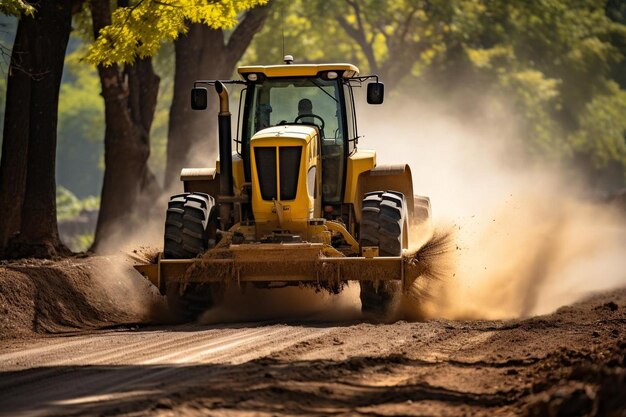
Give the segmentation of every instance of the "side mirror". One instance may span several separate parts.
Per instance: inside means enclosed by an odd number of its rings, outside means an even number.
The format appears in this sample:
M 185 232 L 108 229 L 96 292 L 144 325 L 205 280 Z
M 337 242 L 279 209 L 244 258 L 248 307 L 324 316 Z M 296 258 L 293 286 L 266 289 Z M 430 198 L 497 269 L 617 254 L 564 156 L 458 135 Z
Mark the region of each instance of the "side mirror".
M 191 108 L 194 110 L 205 110 L 207 107 L 207 95 L 208 93 L 206 88 L 202 87 L 194 87 L 191 91 Z
M 367 100 L 368 104 L 382 104 L 384 99 L 384 84 L 379 82 L 372 82 L 367 85 Z

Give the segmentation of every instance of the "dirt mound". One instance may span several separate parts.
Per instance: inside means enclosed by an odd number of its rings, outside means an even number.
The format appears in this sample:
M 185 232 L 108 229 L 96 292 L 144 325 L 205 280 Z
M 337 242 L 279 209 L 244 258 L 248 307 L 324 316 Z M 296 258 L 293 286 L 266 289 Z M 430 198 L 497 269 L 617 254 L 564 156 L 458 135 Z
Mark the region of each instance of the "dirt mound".
M 138 323 L 150 321 L 159 307 L 159 297 L 145 280 L 132 271 L 130 260 L 121 256 L 111 257 L 69 258 L 59 261 L 37 260 L 22 260 L 0 264 L 0 339 L 7 339 L 45 333 L 55 333 L 130 323 Z
M 539 369 L 540 376 L 533 386 L 533 391 L 539 393 L 531 398 L 525 415 L 530 416 L 615 415 L 623 415 L 624 409 L 623 400 L 626 396 L 626 363 L 624 353 L 626 349 L 626 341 L 618 340 L 613 345 L 605 346 L 594 346 L 590 349 L 579 351 L 569 348 L 564 348 L 548 356 Z M 619 335 L 615 334 L 616 340 Z

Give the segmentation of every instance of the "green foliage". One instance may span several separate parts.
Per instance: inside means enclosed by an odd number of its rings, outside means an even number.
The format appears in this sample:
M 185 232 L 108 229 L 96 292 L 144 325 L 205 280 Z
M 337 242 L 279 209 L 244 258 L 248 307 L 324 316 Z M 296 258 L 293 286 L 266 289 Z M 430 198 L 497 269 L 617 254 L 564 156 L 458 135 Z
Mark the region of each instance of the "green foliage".
M 298 0 L 273 0 L 273 5 L 267 20 L 261 31 L 256 35 L 241 61 L 241 65 L 260 64 L 266 65 L 283 63 L 283 55 L 288 54 L 293 55 L 297 63 L 329 62 L 334 61 L 360 63 L 364 57 L 357 47 L 341 38 L 345 36 L 334 20 L 328 19 L 323 23 L 324 18 L 316 9 L 318 2 Z
M 79 214 L 82 209 L 80 202 L 76 196 L 68 190 L 61 186 L 57 186 L 56 196 L 57 212 L 57 220 L 65 220 L 70 219 L 75 217 Z
M 100 198 L 91 196 L 83 199 L 80 199 L 69 190 L 61 186 L 57 186 L 56 196 L 57 216 L 57 221 L 70 221 L 77 218 L 84 210 L 97 210 L 100 205 Z M 81 235 L 76 235 L 66 238 L 70 241 L 66 242 L 71 250 L 77 252 L 86 251 L 92 245 L 94 237 L 94 233 L 88 233 Z
M 82 123 L 75 125 L 81 135 L 89 140 L 99 141 L 96 138 L 102 135 L 104 105 L 100 94 L 100 83 L 97 73 L 94 68 L 82 61 L 80 57 L 84 55 L 85 47 L 82 43 L 75 50 L 66 56 L 65 63 L 64 82 L 60 91 L 59 112 L 62 117 L 60 122 L 62 131 L 65 123 L 71 123 L 76 119 L 80 119 Z
M 86 234 L 74 236 L 68 244 L 71 250 L 75 252 L 84 252 L 88 250 L 92 245 L 94 241 L 94 233 L 88 233 Z
M 163 178 L 165 173 L 167 140 L 168 135 L 169 113 L 173 95 L 174 72 L 174 48 L 172 43 L 164 45 L 155 56 L 153 60 L 155 71 L 161 78 L 154 118 L 151 128 L 150 137 L 150 142 L 151 146 L 149 164 L 152 171 L 159 178 Z
M 618 161 L 626 170 L 626 91 L 620 89 L 616 83 L 610 82 L 607 87 L 607 93 L 596 95 L 585 107 L 579 118 L 579 127 L 576 132 L 572 134 L 570 139 L 575 151 L 589 155 L 594 165 L 599 168 L 606 168 L 611 161 Z
M 550 115 L 558 106 L 559 93 L 558 88 L 560 80 L 547 78 L 542 72 L 534 70 L 524 70 L 520 71 L 501 74 L 499 79 L 505 91 L 511 94 L 519 111 L 518 116 L 525 120 L 525 134 L 529 153 L 553 160 L 560 160 L 569 153 L 568 147 L 560 133 L 560 126 Z
M 0 3 L 0 13 L 7 15 L 19 16 L 23 14 L 31 16 L 35 14 L 35 8 L 26 2 L 22 0 L 3 0 Z
M 70 191 L 62 186 L 57 186 L 56 198 L 57 210 L 57 220 L 68 220 L 76 217 L 84 210 L 93 210 L 98 208 L 100 203 L 99 197 L 88 197 L 81 200 Z
M 243 59 L 244 64 L 257 63 L 265 64 L 282 63 L 283 54 L 292 54 L 298 63 L 317 62 L 350 62 L 358 65 L 362 73 L 372 72 L 381 75 L 392 89 L 404 78 L 418 72 L 437 58 L 445 48 L 444 39 L 451 29 L 449 22 L 453 6 L 449 1 L 432 1 L 427 9 L 423 1 L 411 0 L 384 1 L 380 0 L 306 1 L 275 0 L 272 11 L 264 28 L 256 37 Z
M 328 2 L 319 2 L 318 9 L 323 17 L 332 18 L 341 29 L 340 36 L 344 37 L 360 49 L 365 59 L 362 66 L 364 70 L 378 74 L 385 79 L 388 86 L 393 89 L 407 76 L 418 76 L 445 52 L 447 41 L 454 29 L 453 23 L 461 0 L 435 0 L 427 2 L 420 0 L 396 0 L 391 2 L 382 0 L 344 0 L 337 4 Z
M 109 65 L 116 63 L 132 63 L 136 57 L 154 56 L 163 41 L 174 41 L 180 33 L 186 33 L 188 23 L 201 23 L 215 29 L 232 27 L 236 22 L 237 15 L 244 10 L 267 3 L 268 0 L 140 0 L 133 2 L 132 7 L 119 7 L 112 14 L 112 24 L 102 29 L 98 38 L 87 54 L 87 59 L 90 63 Z
M 460 41 L 476 71 L 499 85 L 503 92 L 516 106 L 525 129 L 527 146 L 530 153 L 554 160 L 568 161 L 575 155 L 578 160 L 583 152 L 598 172 L 608 166 L 617 163 L 624 167 L 624 136 L 626 132 L 623 109 L 624 92 L 612 79 L 626 59 L 626 25 L 608 17 L 604 2 L 593 0 L 579 0 L 575 2 L 548 0 L 533 2 L 508 2 L 504 0 L 481 0 L 483 7 L 475 8 L 476 13 L 465 13 L 457 29 L 466 36 Z
M 80 60 L 85 52 L 85 45 L 73 37 L 70 42 L 73 51 L 68 54 L 66 58 L 59 100 L 58 123 L 57 183 L 69 189 L 74 193 L 83 197 L 100 193 L 103 170 L 104 103 L 100 94 L 100 82 L 96 70 L 90 65 Z

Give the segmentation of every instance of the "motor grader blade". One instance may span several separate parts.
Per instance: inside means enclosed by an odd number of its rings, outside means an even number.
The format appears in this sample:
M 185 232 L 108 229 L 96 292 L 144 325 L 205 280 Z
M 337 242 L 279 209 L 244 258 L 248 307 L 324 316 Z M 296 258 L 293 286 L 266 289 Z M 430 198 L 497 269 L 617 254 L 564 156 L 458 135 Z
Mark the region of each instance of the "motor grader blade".
M 199 283 L 222 282 L 239 284 L 243 282 L 316 282 L 322 285 L 332 285 L 347 281 L 375 281 L 398 280 L 403 282 L 403 286 L 406 290 L 422 272 L 424 268 L 411 257 L 346 257 L 328 245 L 320 243 L 266 244 L 254 244 L 231 245 L 226 249 L 215 249 L 207 251 L 200 257 L 192 259 L 158 259 L 156 264 L 138 265 L 134 268 L 147 278 L 165 294 L 167 283 Z

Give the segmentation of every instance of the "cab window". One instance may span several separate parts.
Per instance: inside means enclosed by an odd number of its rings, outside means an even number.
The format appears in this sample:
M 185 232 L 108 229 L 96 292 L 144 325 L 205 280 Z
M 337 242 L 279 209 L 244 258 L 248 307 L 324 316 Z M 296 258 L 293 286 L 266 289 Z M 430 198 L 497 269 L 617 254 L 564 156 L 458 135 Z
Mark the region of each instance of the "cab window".
M 249 111 L 244 141 L 248 142 L 255 133 L 265 128 L 278 125 L 299 123 L 317 126 L 319 131 L 322 157 L 322 194 L 325 203 L 341 203 L 346 149 L 347 142 L 345 136 L 347 128 L 343 120 L 342 109 L 341 85 L 338 80 L 325 80 L 315 77 L 309 78 L 289 78 L 267 79 L 262 82 L 256 83 L 249 90 L 251 107 Z

